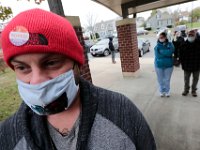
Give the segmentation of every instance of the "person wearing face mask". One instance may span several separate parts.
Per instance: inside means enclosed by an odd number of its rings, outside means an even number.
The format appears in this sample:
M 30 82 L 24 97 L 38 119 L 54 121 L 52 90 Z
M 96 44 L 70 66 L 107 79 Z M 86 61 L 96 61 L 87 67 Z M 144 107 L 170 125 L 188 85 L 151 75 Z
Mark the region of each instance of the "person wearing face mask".
M 181 48 L 180 55 L 180 59 L 183 71 L 184 71 L 184 90 L 182 94 L 183 96 L 187 96 L 189 94 L 190 86 L 190 76 L 192 75 L 193 77 L 191 90 L 192 96 L 197 97 L 197 87 L 199 78 L 200 68 L 200 47 L 198 39 L 196 38 L 196 34 L 195 30 L 190 30 L 188 33 L 188 37 L 186 41 L 184 43 Z
M 97 87 L 83 79 L 80 74 L 80 69 L 84 62 L 83 48 L 80 44 L 72 26 L 66 18 L 57 15 L 50 12 L 39 9 L 31 9 L 21 13 L 11 20 L 2 33 L 2 44 L 4 59 L 10 68 L 14 70 L 19 93 L 23 101 L 17 112 L 0 124 L 0 149 L 3 150 L 93 150 L 121 150 L 134 150 L 138 149 L 143 150 L 156 150 L 156 146 L 154 138 L 150 129 L 144 117 L 134 104 L 126 97 L 121 94 Z
M 170 83 L 171 77 L 173 70 L 173 61 L 174 47 L 172 43 L 168 41 L 167 36 L 168 35 L 164 32 L 163 32 L 159 34 L 159 36 L 157 44 L 154 49 L 155 53 L 155 62 L 154 60 L 155 65 L 155 69 L 157 76 L 157 80 L 158 80 L 160 96 L 162 97 L 167 96 L 165 97 L 170 97 Z
M 180 48 L 184 41 L 184 39 L 181 35 L 181 32 L 179 31 L 175 31 L 174 34 L 174 40 L 173 38 L 172 42 L 175 48 L 174 55 L 174 66 L 179 67 L 180 63 L 179 59 L 180 55 L 179 57 L 180 49 Z

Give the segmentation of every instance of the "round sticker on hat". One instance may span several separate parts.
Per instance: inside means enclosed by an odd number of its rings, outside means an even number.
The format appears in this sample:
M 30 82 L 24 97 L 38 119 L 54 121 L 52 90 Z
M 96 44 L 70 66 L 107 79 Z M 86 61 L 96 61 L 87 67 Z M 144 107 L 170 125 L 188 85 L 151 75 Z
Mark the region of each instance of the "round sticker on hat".
M 10 32 L 9 37 L 10 41 L 13 45 L 17 46 L 21 46 L 25 44 L 29 39 L 29 33 L 27 29 L 25 27 L 21 26 L 17 26 Z

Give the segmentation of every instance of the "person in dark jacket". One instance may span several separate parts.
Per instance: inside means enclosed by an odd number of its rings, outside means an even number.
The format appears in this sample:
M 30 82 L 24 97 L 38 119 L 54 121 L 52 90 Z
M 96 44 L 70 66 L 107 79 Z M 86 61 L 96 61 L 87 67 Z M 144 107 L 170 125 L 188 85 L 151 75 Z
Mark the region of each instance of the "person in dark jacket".
M 155 70 L 156 72 L 159 85 L 160 96 L 162 97 L 167 96 L 165 97 L 170 97 L 170 83 L 171 77 L 173 70 L 173 61 L 174 47 L 172 43 L 168 41 L 167 36 L 168 35 L 164 32 L 163 32 L 159 34 L 159 38 L 157 44 L 154 49 L 155 53 Z
M 199 29 L 195 29 L 196 35 L 196 41 L 197 39 L 200 43 L 200 30 Z
M 184 90 L 182 94 L 184 96 L 188 95 L 190 88 L 190 77 L 192 74 L 193 78 L 193 79 L 191 91 L 192 95 L 195 97 L 197 96 L 196 89 L 197 91 L 197 86 L 199 78 L 200 68 L 200 46 L 199 42 L 196 37 L 196 32 L 193 30 L 192 30 L 188 32 L 188 37 L 186 41 L 184 43 L 181 48 L 180 55 L 180 59 L 182 67 L 182 68 L 184 71 L 184 81 L 185 85 L 184 86 Z
M 31 9 L 21 13 L 11 20 L 2 33 L 2 47 L 5 61 L 11 69 L 13 69 L 16 75 L 16 79 L 19 93 L 23 101 L 16 113 L 4 121 L 0 125 L 0 150 L 114 150 L 156 150 L 156 146 L 154 138 L 150 129 L 144 117 L 135 105 L 126 97 L 121 94 L 97 87 L 80 77 L 80 67 L 84 64 L 83 49 L 79 42 L 74 30 L 72 26 L 66 18 L 57 15 L 50 12 L 39 9 Z
M 180 64 L 179 57 L 181 56 L 179 56 L 181 45 L 183 44 L 184 40 L 185 39 L 181 36 L 181 32 L 177 31 L 175 31 L 174 36 L 174 38 L 172 42 L 175 48 L 174 55 L 174 66 L 178 67 Z
M 115 64 L 116 63 L 115 58 L 115 48 L 113 44 L 113 37 L 109 37 L 109 43 L 108 43 L 110 51 L 111 51 L 112 59 L 112 63 Z

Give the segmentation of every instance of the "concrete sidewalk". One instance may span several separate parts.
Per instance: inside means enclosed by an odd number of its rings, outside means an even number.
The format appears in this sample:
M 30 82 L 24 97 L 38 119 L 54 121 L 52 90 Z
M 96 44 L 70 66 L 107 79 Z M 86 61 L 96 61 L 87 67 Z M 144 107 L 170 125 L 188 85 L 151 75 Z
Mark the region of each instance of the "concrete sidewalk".
M 156 142 L 157 144 L 158 150 L 200 150 L 200 94 L 198 90 L 199 97 L 195 98 L 190 95 L 184 98 L 181 94 L 183 90 L 183 71 L 179 68 L 175 68 L 172 76 L 171 87 L 171 98 L 161 98 L 158 93 L 156 75 L 154 71 L 153 58 L 144 58 L 146 57 L 140 59 L 140 76 L 136 78 L 123 78 L 121 70 L 121 66 L 119 58 L 117 58 L 117 64 L 112 64 L 110 57 L 93 58 L 89 61 L 93 82 L 95 85 L 111 90 L 119 92 L 125 95 L 131 99 L 143 113 L 149 124 L 155 137 Z M 198 86 L 199 90 L 200 88 L 199 84 Z

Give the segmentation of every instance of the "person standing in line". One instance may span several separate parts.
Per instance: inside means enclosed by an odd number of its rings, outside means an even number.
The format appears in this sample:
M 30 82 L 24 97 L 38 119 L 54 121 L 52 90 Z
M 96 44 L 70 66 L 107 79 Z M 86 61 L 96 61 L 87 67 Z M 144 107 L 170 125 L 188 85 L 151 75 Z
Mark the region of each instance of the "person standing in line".
M 167 96 L 165 97 L 170 97 L 170 83 L 171 77 L 173 70 L 173 60 L 174 48 L 173 43 L 169 42 L 167 38 L 167 34 L 164 32 L 163 32 L 159 34 L 159 40 L 158 38 L 157 44 L 154 49 L 155 53 L 155 69 L 157 76 L 157 78 L 159 86 L 160 96 L 162 97 Z
M 108 43 L 109 47 L 110 51 L 111 51 L 112 59 L 112 63 L 115 64 L 116 63 L 115 58 L 115 48 L 113 44 L 113 37 L 109 37 L 109 45 Z
M 179 57 L 180 49 L 180 48 L 184 41 L 184 39 L 181 35 L 181 32 L 179 31 L 175 31 L 174 34 L 174 38 L 172 42 L 175 48 L 174 57 L 174 66 L 179 67 L 180 65 Z
M 192 88 L 191 90 L 192 96 L 197 97 L 197 93 L 196 92 L 199 78 L 200 70 L 200 47 L 199 42 L 197 38 L 195 30 L 190 30 L 188 33 L 188 37 L 186 41 L 184 43 L 181 48 L 180 55 L 180 59 L 182 67 L 182 68 L 184 71 L 184 90 L 182 94 L 183 96 L 187 96 L 189 92 L 190 88 L 190 77 L 192 74 L 193 78 Z
M 195 30 L 194 31 L 196 34 L 196 40 L 200 41 L 200 30 L 197 28 L 191 30 Z

